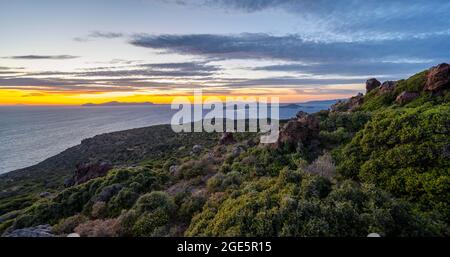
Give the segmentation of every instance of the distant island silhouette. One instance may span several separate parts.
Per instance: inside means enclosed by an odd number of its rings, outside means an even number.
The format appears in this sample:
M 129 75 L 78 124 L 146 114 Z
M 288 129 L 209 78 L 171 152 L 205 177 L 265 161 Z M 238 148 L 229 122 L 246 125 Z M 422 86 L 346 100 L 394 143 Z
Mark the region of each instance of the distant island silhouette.
M 88 107 L 103 106 L 139 106 L 154 105 L 154 103 L 150 102 L 124 102 L 112 101 L 110 102 L 102 103 L 100 104 L 88 103 L 81 105 L 84 106 Z

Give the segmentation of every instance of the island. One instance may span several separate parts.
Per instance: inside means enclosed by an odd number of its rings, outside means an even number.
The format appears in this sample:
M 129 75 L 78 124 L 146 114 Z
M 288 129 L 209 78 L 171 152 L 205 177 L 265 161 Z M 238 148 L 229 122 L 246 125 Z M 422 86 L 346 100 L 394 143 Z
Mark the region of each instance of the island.
M 112 102 L 100 103 L 102 104 L 87 103 L 82 105 L 82 106 L 87 107 L 106 106 L 143 106 L 154 105 L 154 103 L 150 102 L 126 102 L 110 101 Z

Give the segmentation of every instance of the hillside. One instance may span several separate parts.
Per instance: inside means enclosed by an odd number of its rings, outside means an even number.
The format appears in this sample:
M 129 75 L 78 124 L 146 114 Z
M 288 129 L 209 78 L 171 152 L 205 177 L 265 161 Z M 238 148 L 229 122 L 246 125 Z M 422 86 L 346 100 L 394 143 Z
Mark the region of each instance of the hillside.
M 295 118 L 283 123 L 278 142 L 271 145 L 258 144 L 259 135 L 254 133 L 225 134 L 195 133 L 175 134 L 166 126 L 158 126 L 97 136 L 38 165 L 0 177 L 1 230 L 6 236 L 21 233 L 36 233 L 36 226 L 49 224 L 46 231 L 50 234 L 63 236 L 74 231 L 82 236 L 364 236 L 373 232 L 385 236 L 449 236 L 450 213 L 450 64 L 442 64 L 403 80 L 380 83 L 377 79 L 369 79 L 366 84 L 367 92 L 337 103 L 329 110 L 313 114 L 299 113 Z

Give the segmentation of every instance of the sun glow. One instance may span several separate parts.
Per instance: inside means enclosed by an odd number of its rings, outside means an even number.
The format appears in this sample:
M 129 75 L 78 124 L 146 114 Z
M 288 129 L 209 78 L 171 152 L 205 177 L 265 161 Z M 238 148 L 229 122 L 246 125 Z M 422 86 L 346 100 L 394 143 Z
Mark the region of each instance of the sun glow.
M 193 99 L 192 92 L 188 91 L 166 92 L 96 92 L 57 92 L 21 90 L 0 90 L 0 105 L 17 105 L 21 104 L 30 105 L 79 105 L 87 103 L 93 103 L 98 104 L 112 101 L 127 102 L 152 102 L 158 104 L 170 104 L 174 97 L 181 96 L 185 96 Z M 223 100 L 228 96 L 236 97 L 240 96 L 244 97 L 249 96 L 275 96 L 280 98 L 280 102 L 284 103 L 293 102 L 300 102 L 314 100 L 321 100 L 345 98 L 352 94 L 318 94 L 313 91 L 306 91 L 299 93 L 291 89 L 269 88 L 265 88 L 260 90 L 255 89 L 249 90 L 234 90 L 225 94 L 221 94 L 204 92 L 204 97 L 213 96 L 217 97 Z

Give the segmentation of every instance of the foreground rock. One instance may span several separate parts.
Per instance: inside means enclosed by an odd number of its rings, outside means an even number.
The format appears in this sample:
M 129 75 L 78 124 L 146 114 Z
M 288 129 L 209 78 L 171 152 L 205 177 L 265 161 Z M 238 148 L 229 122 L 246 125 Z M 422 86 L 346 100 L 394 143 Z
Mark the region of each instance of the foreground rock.
M 396 81 L 385 81 L 380 87 L 380 92 L 390 92 L 394 90 L 397 83 Z
M 229 132 L 224 132 L 222 136 L 219 141 L 219 145 L 227 145 L 236 143 L 236 141 L 233 136 L 233 134 Z
M 281 129 L 279 138 L 277 143 L 279 147 L 283 144 L 297 144 L 299 143 L 306 144 L 312 140 L 317 138 L 319 134 L 319 121 L 314 115 L 310 115 L 304 112 L 300 111 L 297 115 L 296 119 L 293 119 L 287 122 L 283 128 Z
M 81 184 L 98 177 L 105 176 L 113 167 L 111 163 L 107 162 L 100 162 L 98 163 L 88 163 L 80 165 L 77 165 L 76 170 L 72 178 L 65 182 L 65 187 L 69 186 Z
M 193 155 L 201 153 L 203 150 L 203 146 L 201 145 L 194 145 L 192 148 L 191 154 L 195 154 Z
M 373 90 L 377 88 L 381 85 L 380 81 L 376 80 L 378 79 L 373 78 L 366 80 L 366 93 L 368 93 Z
M 398 95 L 395 101 L 397 103 L 402 105 L 412 101 L 419 97 L 421 95 L 417 92 L 404 91 Z
M 432 68 L 429 72 L 427 76 L 427 81 L 425 86 L 425 90 L 427 91 L 438 92 L 450 87 L 450 64 L 446 63 L 443 63 L 439 65 Z
M 39 225 L 39 226 L 27 228 L 13 230 L 5 233 L 4 235 L 3 233 L 3 237 L 52 237 L 56 236 L 51 232 L 52 227 L 49 225 Z

